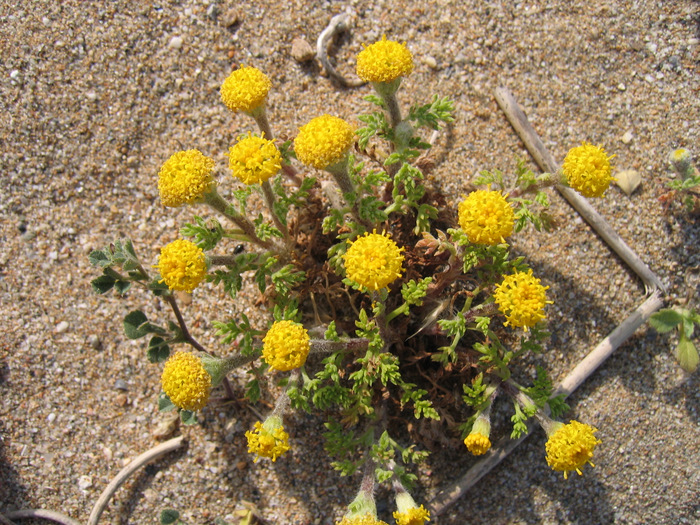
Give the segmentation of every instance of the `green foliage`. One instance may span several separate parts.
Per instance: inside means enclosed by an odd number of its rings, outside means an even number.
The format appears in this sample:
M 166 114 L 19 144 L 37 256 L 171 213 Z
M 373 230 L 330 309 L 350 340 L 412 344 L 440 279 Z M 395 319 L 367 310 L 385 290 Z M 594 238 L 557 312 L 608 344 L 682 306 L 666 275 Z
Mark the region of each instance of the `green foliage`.
M 169 525 L 176 524 L 179 520 L 180 515 L 178 511 L 173 509 L 165 509 L 161 511 L 159 518 L 161 525 Z
M 242 354 L 247 356 L 251 355 L 255 352 L 254 345 L 255 338 L 266 333 L 252 328 L 248 317 L 243 313 L 240 314 L 242 320 L 240 323 L 233 319 L 226 322 L 214 321 L 213 326 L 216 330 L 216 335 L 222 337 L 222 344 L 227 345 L 231 344 L 235 340 L 237 340 L 239 349 Z
M 180 230 L 180 234 L 184 237 L 188 237 L 193 238 L 193 242 L 201 249 L 206 252 L 212 250 L 224 236 L 225 232 L 218 220 L 214 219 L 206 220 L 196 215 L 194 218 L 196 224 L 186 223 Z
M 418 126 L 426 127 L 435 130 L 440 130 L 440 122 L 447 123 L 454 121 L 452 114 L 454 110 L 454 103 L 446 97 L 441 98 L 434 94 L 431 104 L 411 106 L 407 119 L 413 121 Z
M 677 328 L 679 335 L 679 341 L 674 352 L 676 358 L 683 369 L 684 370 L 691 373 L 697 370 L 700 359 L 697 348 L 691 339 L 694 334 L 694 328 L 696 323 L 700 323 L 700 315 L 694 310 L 690 310 L 683 308 L 677 308 L 673 309 L 668 308 L 660 310 L 652 315 L 649 320 L 649 324 L 660 333 L 667 333 Z

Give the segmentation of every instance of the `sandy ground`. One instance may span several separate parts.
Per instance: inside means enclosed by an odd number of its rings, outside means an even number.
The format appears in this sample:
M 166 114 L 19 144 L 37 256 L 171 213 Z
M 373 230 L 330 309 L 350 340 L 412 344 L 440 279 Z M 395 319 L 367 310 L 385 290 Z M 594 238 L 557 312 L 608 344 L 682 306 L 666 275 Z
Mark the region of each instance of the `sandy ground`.
M 700 152 L 699 4 L 691 1 L 539 1 L 323 2 L 226 2 L 183 0 L 179 2 L 5 1 L 0 2 L 0 138 L 0 292 L 2 313 L 0 325 L 0 513 L 30 507 L 55 508 L 84 523 L 97 496 L 124 464 L 157 443 L 151 433 L 161 419 L 155 404 L 160 368 L 147 362 L 142 342 L 126 340 L 119 319 L 138 306 L 155 319 L 168 320 L 168 311 L 139 290 L 123 298 L 94 296 L 88 282 L 98 274 L 88 265 L 87 254 L 115 239 L 130 235 L 143 259 L 154 264 L 158 248 L 173 239 L 193 211 L 164 209 L 157 198 L 156 173 L 161 163 L 175 150 L 195 147 L 217 159 L 223 181 L 226 147 L 238 134 L 254 129 L 249 119 L 229 113 L 218 101 L 218 86 L 237 64 L 255 65 L 271 76 L 270 116 L 278 137 L 294 137 L 297 127 L 326 111 L 350 119 L 369 108 L 362 98 L 370 88 L 344 89 L 319 74 L 318 65 L 300 66 L 290 56 L 292 38 L 305 37 L 313 44 L 332 16 L 348 8 L 355 13 L 352 30 L 331 53 L 339 71 L 351 76 L 356 52 L 383 35 L 408 43 L 418 65 L 401 90 L 402 105 L 427 100 L 434 92 L 456 101 L 456 122 L 438 141 L 443 154 L 431 180 L 454 206 L 477 171 L 496 168 L 511 174 L 518 158 L 530 158 L 494 102 L 493 89 L 503 84 L 512 90 L 548 148 L 559 159 L 582 139 L 606 146 L 618 169 L 637 169 L 644 182 L 631 197 L 614 188 L 596 207 L 668 286 L 670 305 L 698 291 L 698 220 L 658 201 L 672 175 L 666 155 L 677 146 Z M 644 326 L 571 399 L 571 416 L 597 426 L 603 443 L 596 451 L 596 467 L 566 481 L 546 467 L 542 432 L 533 436 L 437 521 L 442 524 L 489 523 L 671 524 L 700 522 L 700 452 L 698 375 L 688 377 L 676 366 L 669 339 Z M 293 451 L 275 463 L 253 462 L 246 452 L 244 433 L 258 417 L 240 405 L 211 406 L 203 412 L 201 426 L 177 430 L 186 436 L 188 447 L 139 472 L 116 494 L 101 523 L 125 524 L 156 523 L 160 508 L 177 507 L 190 525 L 230 516 L 243 499 L 254 503 L 269 523 L 333 523 L 353 497 L 360 480 L 340 477 L 330 469 L 320 442 L 319 420 L 302 414 L 288 418 Z M 560 229 L 550 234 L 521 233 L 513 242 L 550 287 L 555 303 L 547 316 L 554 335 L 541 361 L 560 379 L 644 298 L 643 286 L 559 197 L 552 195 L 552 210 Z M 216 289 L 197 293 L 184 312 L 196 336 L 206 346 L 223 352 L 210 322 L 242 312 L 255 313 L 255 291 L 251 286 L 235 305 Z M 421 469 L 417 500 L 425 503 L 474 462 L 463 449 L 439 451 Z M 377 492 L 381 517 L 391 522 L 386 489 Z M 506 419 L 505 403 L 496 415 Z M 243 378 L 233 378 L 240 392 Z

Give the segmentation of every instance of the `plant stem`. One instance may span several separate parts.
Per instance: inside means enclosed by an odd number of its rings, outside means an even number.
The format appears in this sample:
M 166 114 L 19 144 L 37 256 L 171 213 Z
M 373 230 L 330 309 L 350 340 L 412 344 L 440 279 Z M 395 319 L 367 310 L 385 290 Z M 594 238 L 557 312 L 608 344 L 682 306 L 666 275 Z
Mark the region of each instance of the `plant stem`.
M 275 199 L 269 180 L 266 180 L 261 184 L 266 204 L 271 214 L 276 227 L 280 231 L 284 238 L 286 244 L 288 248 L 292 242 L 289 236 L 288 229 L 282 222 L 275 211 L 274 207 Z
M 163 297 L 171 307 L 176 317 L 185 341 L 199 351 L 206 353 L 206 349 L 193 338 L 188 329 L 185 321 L 181 313 L 174 295 L 171 293 L 163 296 Z

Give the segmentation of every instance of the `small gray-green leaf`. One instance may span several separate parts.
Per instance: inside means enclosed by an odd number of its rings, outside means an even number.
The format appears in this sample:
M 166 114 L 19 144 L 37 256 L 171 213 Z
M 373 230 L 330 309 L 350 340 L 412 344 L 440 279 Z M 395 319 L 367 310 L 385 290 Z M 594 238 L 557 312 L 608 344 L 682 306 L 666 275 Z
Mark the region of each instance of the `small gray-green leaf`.
M 129 281 L 118 280 L 115 284 L 115 288 L 116 290 L 120 295 L 124 295 L 126 292 L 131 286 L 133 284 Z
M 172 402 L 169 397 L 165 392 L 160 392 L 158 399 L 158 408 L 160 412 L 169 412 L 175 409 L 177 407 Z
M 698 352 L 693 342 L 683 337 L 682 336 L 676 349 L 676 357 L 681 367 L 686 371 L 692 373 L 696 371 L 699 363 L 699 357 Z
M 110 265 L 110 259 L 108 255 L 104 251 L 100 250 L 93 250 L 89 255 L 89 261 L 91 265 L 95 266 L 104 267 Z
M 670 331 L 682 322 L 683 318 L 681 314 L 672 309 L 663 309 L 652 315 L 649 320 L 649 324 L 660 333 L 665 333 Z
M 111 277 L 103 275 L 91 281 L 91 284 L 94 291 L 99 294 L 103 294 L 107 292 L 113 288 L 116 281 Z
M 137 310 L 129 313 L 124 319 L 124 330 L 127 337 L 131 339 L 138 339 L 147 335 L 150 331 L 150 329 L 146 315 L 141 310 Z
M 163 509 L 160 514 L 160 521 L 161 525 L 171 525 L 177 522 L 180 516 L 178 511 L 173 509 Z
M 198 423 L 196 413 L 191 411 L 185 410 L 180 410 L 180 417 L 182 424 L 187 425 L 194 425 Z
M 157 336 L 153 336 L 149 342 L 149 346 L 147 354 L 148 358 L 151 363 L 157 363 L 165 361 L 169 357 L 170 353 L 170 349 L 168 345 L 162 337 Z

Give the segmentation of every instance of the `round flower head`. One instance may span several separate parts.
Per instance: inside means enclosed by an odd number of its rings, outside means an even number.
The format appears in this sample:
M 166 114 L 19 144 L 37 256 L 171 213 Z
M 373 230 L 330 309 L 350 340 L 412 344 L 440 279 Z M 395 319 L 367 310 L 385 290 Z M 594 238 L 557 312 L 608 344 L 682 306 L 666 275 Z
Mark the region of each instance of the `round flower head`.
M 172 290 L 184 291 L 190 293 L 202 282 L 207 273 L 206 259 L 202 250 L 195 244 L 187 240 L 178 239 L 170 243 L 161 249 L 159 263 L 153 267 L 158 268 L 162 278 L 160 282 L 164 282 Z
M 243 66 L 238 69 L 233 71 L 225 80 L 220 89 L 221 100 L 231 111 L 235 112 L 240 111 L 249 113 L 263 105 L 271 86 L 271 82 L 269 78 L 257 68 Z
M 404 258 L 401 252 L 405 249 L 399 247 L 385 234 L 376 234 L 376 230 L 372 233 L 366 233 L 352 242 L 343 257 L 346 274 L 350 280 L 370 290 L 378 290 L 387 286 L 402 275 L 403 270 L 402 265 Z
M 211 377 L 204 368 L 200 358 L 190 353 L 178 351 L 166 361 L 161 378 L 161 382 L 163 390 L 177 407 L 185 410 L 194 411 L 202 409 L 208 402 L 211 386 Z
M 267 418 L 263 424 L 256 422 L 253 431 L 247 431 L 245 435 L 248 442 L 248 451 L 257 455 L 255 462 L 262 457 L 270 458 L 273 462 L 290 449 L 288 442 L 289 435 L 285 432 L 279 417 L 272 416 Z
M 567 184 L 585 197 L 601 197 L 614 179 L 611 175 L 612 170 L 610 162 L 614 155 L 609 157 L 603 148 L 595 146 L 584 141 L 581 146 L 572 148 L 566 155 L 562 168 Z
M 215 164 L 213 160 L 207 157 L 197 150 L 180 151 L 174 154 L 163 164 L 159 172 L 158 188 L 163 205 L 170 207 L 177 207 L 187 204 L 191 204 L 201 199 L 204 193 L 208 192 L 214 184 L 212 173 Z
M 544 308 L 546 304 L 552 304 L 552 301 L 547 301 L 545 292 L 549 287 L 542 286 L 539 279 L 534 277 L 531 269 L 527 272 L 519 272 L 505 277 L 501 284 L 497 286 L 494 294 L 495 300 L 500 310 L 506 317 L 505 325 L 523 328 L 527 331 L 545 317 Z
M 263 133 L 261 137 L 255 136 L 241 137 L 235 145 L 230 148 L 229 155 L 229 166 L 234 176 L 246 184 L 262 183 L 279 172 L 281 168 L 281 154 L 272 140 L 266 140 Z
M 461 228 L 473 244 L 494 245 L 505 242 L 505 238 L 512 234 L 514 223 L 514 211 L 503 195 L 499 191 L 483 190 L 478 190 L 469 194 L 458 206 L 458 219 Z
M 566 480 L 570 471 L 575 471 L 582 476 L 581 468 L 587 463 L 594 466 L 591 461 L 595 447 L 602 442 L 593 435 L 598 430 L 592 426 L 575 421 L 565 424 L 560 424 L 557 429 L 550 433 L 546 446 L 546 461 L 552 469 L 558 471 L 563 471 Z
M 281 371 L 288 371 L 299 367 L 304 364 L 308 355 L 310 347 L 310 339 L 307 330 L 301 325 L 288 320 L 275 322 L 269 330 L 263 340 L 263 345 L 262 354 L 265 361 L 271 368 Z
M 401 76 L 406 76 L 412 72 L 414 68 L 413 58 L 411 53 L 404 44 L 388 40 L 383 36 L 382 40 L 364 48 L 357 56 L 357 74 L 363 80 L 370 82 L 391 82 Z
M 491 443 L 488 437 L 485 436 L 478 432 L 469 434 L 465 439 L 464 443 L 471 454 L 477 456 L 485 454 L 491 447 Z
M 306 165 L 319 169 L 324 169 L 338 163 L 343 160 L 354 141 L 354 130 L 347 122 L 340 118 L 325 114 L 313 119 L 308 123 L 300 128 L 297 136 L 294 141 L 294 150 L 299 160 Z
M 423 525 L 430 519 L 430 513 L 422 505 L 419 507 L 415 507 L 408 509 L 404 512 L 395 511 L 393 515 L 397 525 Z
M 385 522 L 380 520 L 368 513 L 360 516 L 348 517 L 344 517 L 341 521 L 337 522 L 337 525 L 389 525 Z

